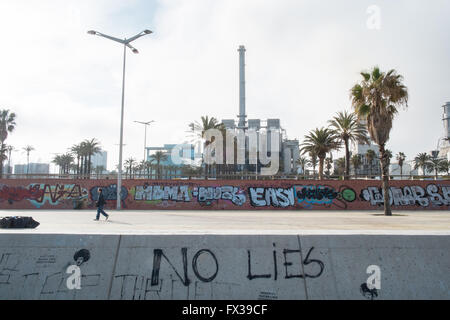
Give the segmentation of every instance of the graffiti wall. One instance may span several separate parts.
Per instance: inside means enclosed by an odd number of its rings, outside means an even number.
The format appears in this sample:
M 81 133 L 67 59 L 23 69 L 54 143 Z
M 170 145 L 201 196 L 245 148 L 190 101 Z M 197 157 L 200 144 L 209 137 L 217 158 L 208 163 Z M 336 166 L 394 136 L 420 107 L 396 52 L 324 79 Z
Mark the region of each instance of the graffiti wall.
M 203 209 L 226 210 L 262 210 L 266 209 L 309 210 L 362 210 L 379 209 L 383 208 L 384 194 L 379 181 L 356 180 L 352 181 L 304 181 L 300 180 L 254 181 L 245 180 L 207 181 L 180 180 L 176 181 L 136 180 L 125 180 L 122 185 L 121 200 L 123 209 L 144 210 L 194 210 Z M 0 209 L 93 209 L 98 198 L 97 189 L 102 186 L 108 208 L 114 208 L 117 198 L 117 186 L 113 180 L 8 180 L 2 179 L 0 183 Z M 417 209 L 448 210 L 450 205 L 450 181 L 390 181 L 389 200 L 394 209 L 412 210 Z

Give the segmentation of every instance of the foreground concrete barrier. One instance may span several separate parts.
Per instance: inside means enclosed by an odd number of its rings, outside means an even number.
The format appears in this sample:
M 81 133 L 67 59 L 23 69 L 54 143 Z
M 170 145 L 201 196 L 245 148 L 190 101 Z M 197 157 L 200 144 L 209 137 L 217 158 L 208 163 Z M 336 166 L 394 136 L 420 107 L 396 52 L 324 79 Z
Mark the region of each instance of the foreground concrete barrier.
M 125 299 L 129 300 L 160 299 L 247 299 L 252 300 L 293 299 L 450 299 L 450 237 L 446 235 L 421 236 L 379 235 L 203 235 L 82 235 L 0 234 L 0 299 Z M 69 289 L 76 273 L 66 273 L 70 265 L 77 265 L 81 273 L 81 289 Z M 366 285 L 369 277 L 371 281 L 375 288 Z

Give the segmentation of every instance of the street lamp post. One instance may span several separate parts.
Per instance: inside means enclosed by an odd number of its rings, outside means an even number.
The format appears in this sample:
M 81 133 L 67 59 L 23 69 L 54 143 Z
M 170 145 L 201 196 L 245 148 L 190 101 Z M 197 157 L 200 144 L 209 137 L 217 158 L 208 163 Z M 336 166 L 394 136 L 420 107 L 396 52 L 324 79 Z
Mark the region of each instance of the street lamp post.
M 119 164 L 117 186 L 117 210 L 121 210 L 121 196 L 122 174 L 122 164 L 123 142 L 123 124 L 124 112 L 125 90 L 125 78 L 126 56 L 126 49 L 127 47 L 131 49 L 133 53 L 138 54 L 139 52 L 136 48 L 132 47 L 130 43 L 141 37 L 153 33 L 149 30 L 145 30 L 129 39 L 120 39 L 103 34 L 96 31 L 90 30 L 88 34 L 100 36 L 119 43 L 124 45 L 124 49 L 123 68 L 122 91 L 121 117 L 120 132 L 119 158 Z
M 156 122 L 153 120 L 148 122 L 133 121 L 136 123 L 143 124 L 145 127 L 144 145 L 144 161 L 146 161 L 146 149 L 147 145 L 146 141 L 147 135 L 147 126 L 151 125 L 149 124 Z

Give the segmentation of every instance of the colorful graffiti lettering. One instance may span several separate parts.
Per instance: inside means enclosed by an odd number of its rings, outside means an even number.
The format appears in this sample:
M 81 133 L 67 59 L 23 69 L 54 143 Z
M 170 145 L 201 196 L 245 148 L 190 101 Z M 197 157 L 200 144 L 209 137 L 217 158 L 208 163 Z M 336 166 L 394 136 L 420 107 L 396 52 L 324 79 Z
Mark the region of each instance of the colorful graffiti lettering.
M 21 201 L 25 199 L 30 200 L 36 200 L 42 198 L 44 191 L 40 189 L 40 186 L 32 186 L 27 188 L 21 187 L 10 187 L 6 185 L 0 185 L 0 201 L 6 200 L 9 204 L 13 204 L 15 202 Z
M 306 186 L 296 187 L 296 193 L 297 199 L 300 204 L 304 202 L 308 204 L 332 204 L 333 200 L 337 198 L 338 194 L 332 187 L 322 186 L 318 185 L 316 186 L 312 185 L 310 186 Z
M 286 207 L 294 205 L 294 188 L 287 188 L 289 189 L 281 188 L 258 188 L 250 187 L 249 190 L 251 205 L 255 207 L 263 207 L 267 206 L 280 207 Z
M 68 184 L 64 185 L 60 184 L 53 185 L 45 184 L 36 184 L 28 186 L 31 189 L 40 190 L 41 192 L 40 197 L 34 199 L 30 199 L 30 201 L 35 207 L 39 208 L 47 202 L 52 206 L 59 205 L 60 201 L 69 200 L 80 200 L 88 198 L 88 193 L 86 189 L 82 189 L 79 184 Z
M 234 205 L 242 206 L 246 201 L 246 197 L 245 192 L 237 187 L 229 186 L 223 186 L 219 187 L 195 187 L 193 190 L 193 196 L 197 197 L 198 202 L 210 204 L 212 201 L 219 200 L 227 200 L 231 201 Z
M 420 186 L 404 186 L 403 188 L 397 187 L 389 187 L 389 194 L 390 204 L 396 206 L 414 206 L 414 205 L 423 207 L 434 206 L 446 206 L 450 205 L 450 186 L 438 186 L 434 184 L 430 184 L 424 188 Z M 368 202 L 373 206 L 382 206 L 384 202 L 384 193 L 381 187 L 368 187 L 361 191 L 360 199 Z
M 188 186 L 162 186 L 158 185 L 152 186 L 153 185 L 144 184 L 144 186 L 135 186 L 135 192 L 134 199 L 137 201 L 153 201 L 164 200 L 188 202 L 191 201 L 191 197 Z

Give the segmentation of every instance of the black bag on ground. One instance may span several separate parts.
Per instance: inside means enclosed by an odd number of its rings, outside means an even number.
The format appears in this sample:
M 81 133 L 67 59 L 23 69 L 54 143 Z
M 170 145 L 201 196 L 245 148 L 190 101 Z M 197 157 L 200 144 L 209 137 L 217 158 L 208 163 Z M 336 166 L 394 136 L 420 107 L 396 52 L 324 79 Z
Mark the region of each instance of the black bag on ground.
M 40 223 L 36 221 L 31 217 L 22 217 L 17 216 L 13 217 L 4 217 L 0 219 L 0 228 L 9 229 L 15 229 L 15 228 L 19 229 L 34 228 L 39 227 Z

